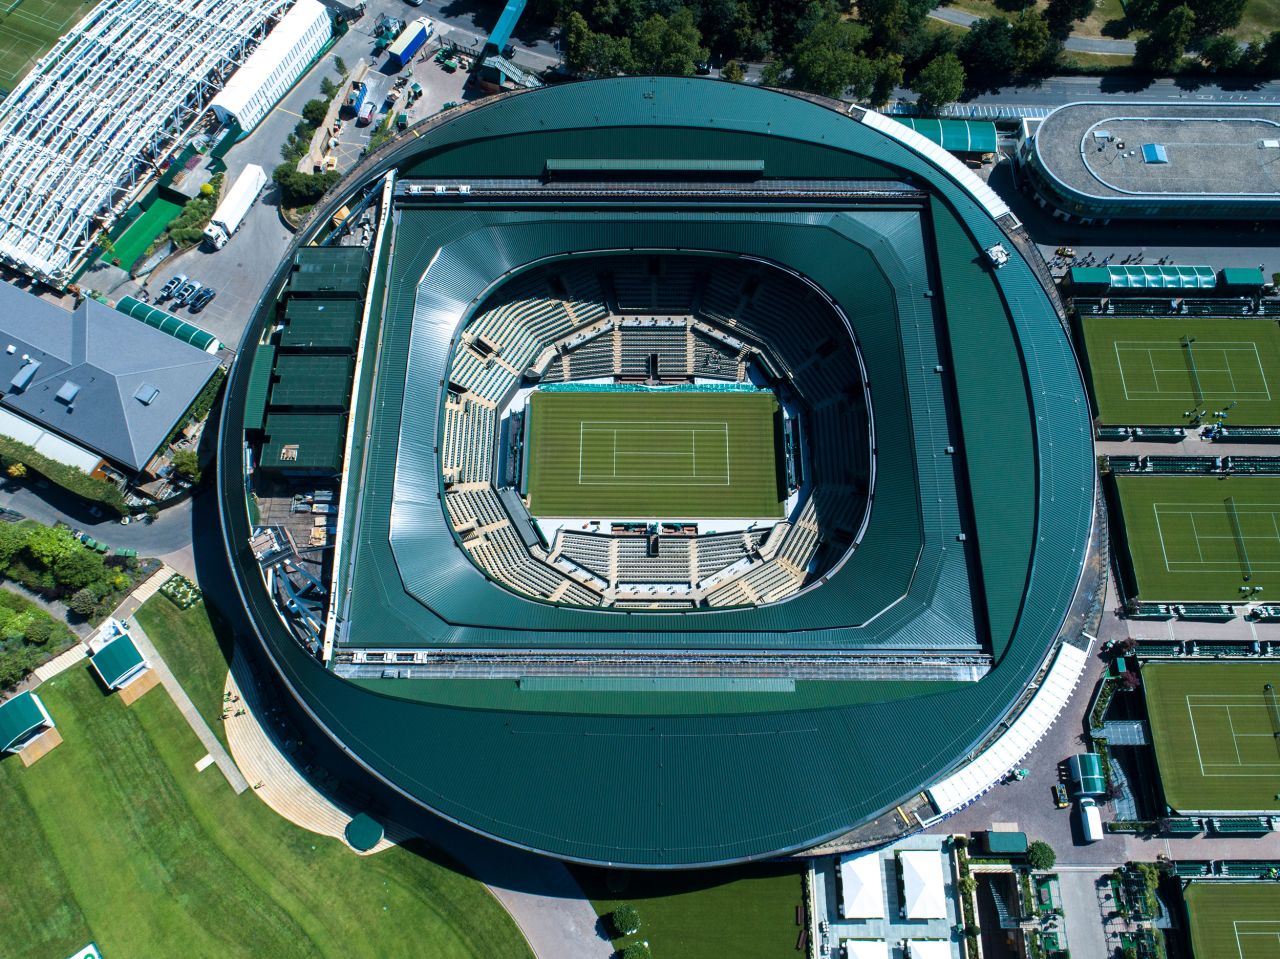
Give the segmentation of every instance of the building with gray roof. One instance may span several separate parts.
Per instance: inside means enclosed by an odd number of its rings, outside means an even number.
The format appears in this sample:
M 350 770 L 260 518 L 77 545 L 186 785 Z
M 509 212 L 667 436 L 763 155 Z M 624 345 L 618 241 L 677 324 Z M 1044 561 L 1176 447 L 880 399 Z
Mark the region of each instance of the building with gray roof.
M 7 284 L 0 284 L 0 378 L 4 391 L 0 401 L 0 431 L 59 460 L 92 471 L 92 461 L 98 457 L 129 473 L 143 471 L 220 365 L 217 358 L 96 301 L 87 299 L 71 312 Z M 42 447 L 45 433 L 52 433 L 66 442 L 52 444 L 62 455 L 55 455 L 47 443 Z
M 1236 103 L 1116 103 L 1075 102 L 1056 109 L 1034 127 L 1027 125 L 1017 156 L 1044 204 L 1072 218 L 1088 221 L 1116 219 L 1264 219 L 1280 213 L 1280 105 Z

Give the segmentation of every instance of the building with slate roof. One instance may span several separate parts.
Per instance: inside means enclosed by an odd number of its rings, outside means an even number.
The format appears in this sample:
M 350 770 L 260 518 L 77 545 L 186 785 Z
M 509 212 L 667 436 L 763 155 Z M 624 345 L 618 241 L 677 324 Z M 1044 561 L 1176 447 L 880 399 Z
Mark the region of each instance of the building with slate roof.
M 243 602 L 283 685 L 326 734 L 383 784 L 451 821 L 515 845 L 571 860 L 640 867 L 707 866 L 804 849 L 852 831 L 902 802 L 924 821 L 973 799 L 1026 753 L 1009 740 L 986 747 L 1022 716 L 1041 677 L 1033 724 L 1047 724 L 1074 682 L 1053 670 L 1084 661 L 1082 631 L 1100 575 L 1090 412 L 1055 292 L 1021 226 L 1000 199 L 936 143 L 896 121 L 820 99 L 695 78 L 616 78 L 506 94 L 437 115 L 373 156 L 296 239 L 248 327 L 231 375 L 219 446 L 222 529 Z M 719 395 L 770 390 L 798 432 L 783 523 L 715 539 L 697 521 L 639 524 L 597 519 L 597 532 L 547 527 L 522 488 L 521 405 L 530 393 L 675 389 Z M 362 303 L 354 352 L 288 327 L 316 319 L 292 304 L 343 299 Z M 370 248 L 322 246 L 340 205 L 372 211 Z M 622 588 L 618 567 L 653 571 L 645 562 L 673 564 L 686 583 Z M 933 808 L 918 797 L 964 767 L 966 779 Z M 731 566 L 700 573 L 712 555 L 729 555 Z
M 0 382 L 5 390 L 0 399 L 0 431 L 53 458 L 91 473 L 104 462 L 130 476 L 144 471 L 219 366 L 218 358 L 89 298 L 71 312 L 7 284 L 0 284 Z
M 1059 107 L 1042 120 L 1025 122 L 1017 157 L 1043 204 L 1072 219 L 1104 222 L 1111 219 L 1159 219 L 1264 220 L 1280 214 L 1280 108 L 1276 104 L 1204 102 L 1106 102 L 1078 102 Z

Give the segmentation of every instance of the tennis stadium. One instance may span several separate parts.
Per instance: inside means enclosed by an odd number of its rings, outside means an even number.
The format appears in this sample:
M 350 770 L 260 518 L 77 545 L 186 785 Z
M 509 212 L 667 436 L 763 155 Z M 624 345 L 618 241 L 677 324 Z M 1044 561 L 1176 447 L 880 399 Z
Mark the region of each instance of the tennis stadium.
M 972 801 L 1026 754 L 1020 716 L 1050 723 L 1078 674 L 1102 575 L 1089 401 L 1053 286 L 1013 213 L 960 163 L 906 126 L 834 101 L 705 79 L 617 77 L 504 94 L 441 112 L 370 155 L 310 216 L 259 302 L 230 377 L 220 433 L 219 501 L 227 551 L 253 631 L 290 697 L 376 781 L 442 817 L 500 841 L 568 860 L 645 868 L 700 867 L 801 851 L 885 817 L 904 833 Z

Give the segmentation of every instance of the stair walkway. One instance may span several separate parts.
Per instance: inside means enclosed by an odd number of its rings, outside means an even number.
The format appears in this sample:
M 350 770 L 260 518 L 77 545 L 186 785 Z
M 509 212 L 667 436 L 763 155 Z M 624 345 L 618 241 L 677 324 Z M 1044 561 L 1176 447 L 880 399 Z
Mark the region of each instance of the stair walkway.
M 138 649 L 149 663 L 182 715 L 206 749 L 235 792 L 239 794 L 248 789 L 248 783 L 174 675 L 144 630 L 134 617 L 127 620 L 130 635 Z
M 225 690 L 232 697 L 231 710 L 224 725 L 229 746 L 240 768 L 253 785 L 257 796 L 280 816 L 306 830 L 343 841 L 345 828 L 354 815 L 310 783 L 285 752 L 263 709 L 254 680 L 242 656 L 237 655 L 228 674 Z M 404 838 L 392 825 L 386 825 L 387 834 L 368 854 L 380 853 Z M 243 708 L 243 715 L 236 715 Z
M 85 646 L 78 642 L 75 646 L 34 670 L 34 676 L 39 684 L 47 681 L 82 661 L 88 656 Z

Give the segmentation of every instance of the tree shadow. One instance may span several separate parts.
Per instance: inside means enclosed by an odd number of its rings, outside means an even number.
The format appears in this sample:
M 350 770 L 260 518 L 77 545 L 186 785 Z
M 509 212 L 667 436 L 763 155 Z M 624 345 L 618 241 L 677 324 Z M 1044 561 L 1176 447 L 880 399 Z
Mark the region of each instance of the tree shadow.
M 1134 31 L 1135 25 L 1126 17 L 1120 17 L 1111 19 L 1105 22 L 1101 28 L 1101 34 L 1105 37 L 1117 39 L 1125 39 Z

